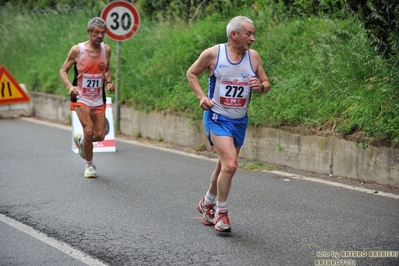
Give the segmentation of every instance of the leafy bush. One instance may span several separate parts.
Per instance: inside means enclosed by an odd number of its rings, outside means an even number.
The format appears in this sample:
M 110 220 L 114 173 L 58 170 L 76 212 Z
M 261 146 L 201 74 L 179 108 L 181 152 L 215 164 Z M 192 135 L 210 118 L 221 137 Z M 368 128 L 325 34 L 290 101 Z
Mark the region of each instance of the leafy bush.
M 97 13 L 101 12 L 102 8 L 110 1 L 104 0 L 88 0 L 84 1 L 76 0 L 23 0 L 0 0 L 0 7 L 4 6 L 8 6 L 14 10 L 23 11 L 30 11 L 39 13 L 54 12 L 62 12 L 68 10 L 85 10 L 89 12 Z
M 382 139 L 399 143 L 399 89 L 399 74 L 397 65 L 385 60 L 370 47 L 366 31 L 358 26 L 354 19 L 333 19 L 323 16 L 297 16 L 290 18 L 284 17 L 285 6 L 281 3 L 258 1 L 250 6 L 243 5 L 236 14 L 249 16 L 254 20 L 256 41 L 253 46 L 260 54 L 272 86 L 271 91 L 265 95 L 253 95 L 249 111 L 250 123 L 256 126 L 260 125 L 277 127 L 287 125 L 339 132 L 346 134 L 361 133 L 363 138 Z M 184 21 L 155 21 L 141 15 L 140 29 L 134 38 L 121 44 L 120 67 L 120 101 L 138 110 L 173 112 L 195 120 L 200 119 L 202 113 L 195 95 L 189 87 L 186 77 L 186 70 L 198 57 L 201 52 L 212 45 L 226 41 L 225 27 L 230 17 L 220 13 L 214 13 L 191 24 Z M 59 77 L 59 70 L 71 46 L 87 39 L 86 24 L 89 18 L 96 15 L 91 11 L 78 10 L 53 13 L 12 12 L 7 8 L 1 8 L 0 13 L 0 31 L 3 37 L 0 41 L 0 63 L 5 65 L 19 82 L 26 84 L 30 91 L 41 91 L 67 96 L 67 92 Z M 111 69 L 115 76 L 116 43 L 106 38 L 105 42 L 110 44 L 113 52 Z M 200 77 L 203 90 L 207 89 L 207 74 Z
M 153 1 L 139 0 L 137 4 L 143 12 L 145 16 L 154 21 L 169 21 L 173 20 L 192 21 L 195 19 L 199 19 L 214 14 L 219 14 L 229 16 L 233 12 L 249 7 L 254 4 L 255 0 L 216 0 L 212 1 L 196 0 L 189 1 L 181 0 L 165 0 Z
M 347 0 L 348 5 L 354 10 L 355 16 L 363 23 L 368 35 L 371 40 L 371 43 L 374 49 L 387 58 L 396 61 L 399 51 L 399 2 L 396 0 L 386 0 L 382 1 L 376 0 Z
M 272 41 L 257 49 L 264 52 L 265 62 L 272 84 L 272 88 L 267 97 L 255 97 L 252 102 L 251 110 L 254 124 L 285 125 L 317 127 L 327 129 L 334 128 L 348 135 L 357 129 L 366 130 L 368 137 L 391 137 L 397 134 L 396 120 L 391 114 L 398 114 L 399 93 L 397 89 L 398 73 L 389 64 L 368 48 L 368 42 L 364 31 L 359 31 L 358 27 L 350 21 L 337 21 L 314 19 L 309 19 L 302 21 L 295 20 L 279 25 L 278 29 L 267 31 L 271 34 L 266 38 Z M 377 119 L 383 116 L 386 118 L 381 120 Z
M 346 11 L 346 5 L 345 0 L 275 0 L 276 3 L 281 2 L 285 5 L 285 13 L 292 17 L 299 16 L 312 16 L 312 15 L 333 17 L 336 18 L 347 18 L 348 16 Z

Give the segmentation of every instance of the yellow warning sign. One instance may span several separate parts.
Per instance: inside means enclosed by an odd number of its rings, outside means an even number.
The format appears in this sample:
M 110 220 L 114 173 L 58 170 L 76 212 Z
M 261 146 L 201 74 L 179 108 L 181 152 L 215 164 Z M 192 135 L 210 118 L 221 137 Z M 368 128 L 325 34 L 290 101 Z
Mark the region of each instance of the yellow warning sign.
M 0 104 L 8 104 L 25 102 L 29 102 L 31 100 L 30 99 L 26 92 L 21 88 L 19 84 L 10 73 L 6 68 L 5 66 L 1 65 L 0 68 Z

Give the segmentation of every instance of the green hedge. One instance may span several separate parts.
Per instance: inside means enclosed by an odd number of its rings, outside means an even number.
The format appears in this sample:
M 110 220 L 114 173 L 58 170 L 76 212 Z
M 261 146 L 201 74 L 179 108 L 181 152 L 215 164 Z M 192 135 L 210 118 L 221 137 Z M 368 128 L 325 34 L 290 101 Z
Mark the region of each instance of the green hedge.
M 370 45 L 366 32 L 354 18 L 331 18 L 323 16 L 298 16 L 284 18 L 285 6 L 277 3 L 272 9 L 266 2 L 258 1 L 257 6 L 244 6 L 235 14 L 249 16 L 254 20 L 256 41 L 253 47 L 260 53 L 272 86 L 271 91 L 264 96 L 254 95 L 249 110 L 250 124 L 276 127 L 285 126 L 304 127 L 327 132 L 340 132 L 345 135 L 359 135 L 359 141 L 366 142 L 370 139 L 385 140 L 389 143 L 397 143 L 399 139 L 399 74 L 396 65 L 380 56 Z M 195 120 L 201 118 L 202 111 L 198 106 L 198 101 L 188 85 L 186 71 L 204 49 L 212 45 L 226 41 L 225 27 L 231 15 L 215 13 L 191 23 L 181 20 L 167 22 L 151 20 L 140 11 L 142 21 L 138 33 L 130 40 L 121 44 L 120 94 L 122 103 L 147 112 L 160 110 L 180 114 Z M 97 11 L 67 10 L 60 12 L 12 12 L 7 7 L 0 10 L 0 30 L 3 36 L 0 40 L 0 64 L 4 64 L 19 82 L 27 85 L 28 89 L 67 96 L 67 91 L 60 80 L 58 72 L 71 46 L 78 42 L 87 40 L 86 25 L 89 18 L 98 15 Z M 116 43 L 106 37 L 105 42 L 111 45 L 113 53 L 111 68 L 115 75 Z M 204 74 L 200 79 L 204 90 L 207 86 L 207 78 Z

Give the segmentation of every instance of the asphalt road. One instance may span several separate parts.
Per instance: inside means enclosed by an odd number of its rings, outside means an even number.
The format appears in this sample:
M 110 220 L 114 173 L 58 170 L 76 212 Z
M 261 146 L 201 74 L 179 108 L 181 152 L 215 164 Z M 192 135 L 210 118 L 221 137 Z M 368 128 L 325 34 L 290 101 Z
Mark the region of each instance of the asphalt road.
M 119 139 L 116 143 L 117 152 L 105 153 L 96 153 L 94 158 L 99 178 L 86 180 L 83 176 L 84 161 L 71 151 L 71 128 L 32 122 L 25 119 L 0 119 L 0 265 L 271 265 L 345 265 L 399 265 L 399 198 L 394 194 L 368 193 L 263 171 L 253 172 L 238 170 L 234 179 L 229 201 L 229 214 L 232 227 L 232 233 L 217 233 L 214 228 L 202 225 L 196 205 L 206 191 L 215 162 L 207 158 Z

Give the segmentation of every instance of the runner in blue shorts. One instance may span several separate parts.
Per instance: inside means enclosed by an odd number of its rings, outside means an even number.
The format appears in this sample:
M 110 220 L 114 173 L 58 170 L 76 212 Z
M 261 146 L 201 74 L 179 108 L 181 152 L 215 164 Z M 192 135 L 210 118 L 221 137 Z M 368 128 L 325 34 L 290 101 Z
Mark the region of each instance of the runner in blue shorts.
M 207 137 L 211 145 L 213 145 L 219 157 L 211 177 L 211 181 L 208 190 L 197 206 L 198 211 L 203 214 L 202 221 L 205 225 L 213 225 L 217 231 L 230 233 L 231 229 L 227 206 L 227 200 L 231 187 L 232 179 L 236 171 L 238 155 L 243 144 L 248 122 L 247 112 L 252 92 L 265 93 L 269 91 L 270 85 L 261 60 L 259 53 L 250 47 L 255 40 L 254 34 L 255 28 L 251 19 L 243 16 L 238 16 L 230 20 L 226 29 L 228 39 L 227 43 L 218 44 L 204 50 L 188 70 L 187 77 L 190 86 L 199 100 L 200 106 L 204 111 L 203 119 Z M 206 96 L 200 85 L 198 76 L 206 71 L 208 72 L 208 92 Z
M 210 137 L 210 131 L 217 136 L 225 136 L 233 138 L 235 148 L 236 147 L 240 147 L 243 145 L 246 133 L 247 126 L 248 122 L 248 116 L 246 115 L 240 119 L 230 119 L 221 115 L 216 114 L 209 110 L 205 110 L 203 116 L 203 120 L 206 134 L 209 142 L 212 147 L 213 143 Z

